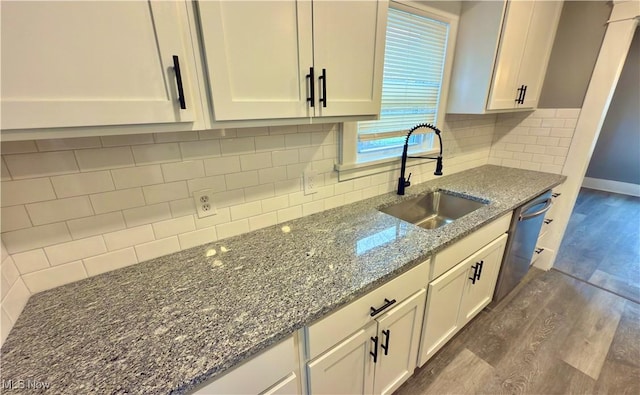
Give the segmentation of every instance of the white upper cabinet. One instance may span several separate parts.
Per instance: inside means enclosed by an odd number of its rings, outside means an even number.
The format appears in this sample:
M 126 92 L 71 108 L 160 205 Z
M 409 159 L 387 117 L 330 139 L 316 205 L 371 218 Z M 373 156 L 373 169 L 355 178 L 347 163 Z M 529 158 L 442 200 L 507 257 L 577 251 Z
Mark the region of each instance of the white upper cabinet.
M 536 109 L 562 8 L 562 1 L 523 0 L 500 2 L 463 2 L 447 111 L 451 113 L 482 113 L 521 109 Z
M 184 3 L 177 2 L 139 1 L 124 2 L 104 1 L 33 2 L 29 1 L 3 1 L 1 5 L 1 67 L 2 129 L 24 129 L 178 123 L 191 123 L 194 119 L 193 85 L 190 79 L 190 73 L 194 60 L 193 50 L 183 40 L 189 32 Z M 173 58 L 180 66 L 184 106 L 180 104 L 179 79 Z
M 208 80 L 215 121 L 337 116 L 375 115 L 379 112 L 384 54 L 384 40 L 386 31 L 387 1 L 347 2 L 330 1 L 250 1 L 246 2 L 216 1 L 198 1 L 198 11 Z

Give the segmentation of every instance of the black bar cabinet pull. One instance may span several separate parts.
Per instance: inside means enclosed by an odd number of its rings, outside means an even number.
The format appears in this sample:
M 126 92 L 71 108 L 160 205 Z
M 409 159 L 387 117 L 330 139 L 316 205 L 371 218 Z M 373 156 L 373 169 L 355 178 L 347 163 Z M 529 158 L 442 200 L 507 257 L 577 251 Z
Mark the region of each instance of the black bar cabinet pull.
M 522 98 L 520 102 L 520 104 L 524 104 L 525 99 L 526 95 L 527 87 L 528 86 L 524 85 L 524 88 L 522 92 Z
M 309 86 L 310 98 L 309 96 L 306 101 L 310 103 L 310 107 L 315 107 L 315 87 L 314 68 L 310 67 L 309 75 L 307 73 L 306 77 L 309 81 Z
M 384 351 L 384 355 L 388 355 L 389 344 L 390 334 L 390 329 L 389 329 L 381 331 L 383 332 L 381 333 L 386 336 L 385 340 L 385 344 L 381 345 L 381 347 Z
M 396 299 L 389 300 L 385 297 L 385 304 L 379 308 L 376 309 L 376 308 L 372 306 L 370 307 L 371 311 L 370 317 L 371 316 L 372 317 L 378 314 L 386 309 L 395 303 L 396 303 Z
M 553 220 L 553 219 L 545 219 L 544 222 L 545 224 L 549 224 L 554 221 Z
M 477 272 L 478 274 L 478 266 L 477 264 L 470 267 L 474 269 L 474 272 L 472 276 L 468 278 L 472 281 L 472 284 L 476 284 L 475 283 L 478 277 Z
M 484 262 L 482 259 L 479 263 L 478 261 L 477 264 L 478 268 L 476 276 L 476 280 L 480 280 L 483 267 Z
M 556 198 L 562 195 L 561 194 L 561 193 L 554 193 L 553 192 L 552 197 Z
M 544 250 L 544 248 L 537 248 L 535 251 L 536 254 L 539 254 L 543 252 Z
M 370 351 L 370 354 L 371 356 L 372 354 L 374 363 L 377 363 L 378 349 L 378 336 L 374 337 L 371 337 L 371 341 L 375 342 L 374 343 L 374 351 Z
M 186 109 L 186 104 L 185 100 L 183 84 L 181 74 L 179 62 L 179 58 L 177 55 L 173 55 L 174 70 L 177 82 L 178 96 L 178 100 L 180 104 L 180 109 Z
M 523 104 L 524 100 L 524 99 L 523 95 L 525 90 L 525 86 L 524 85 L 520 85 L 522 86 L 516 90 L 519 92 L 517 99 L 514 101 L 519 104 Z
M 319 82 L 320 80 L 322 84 L 322 96 L 319 100 L 319 102 L 321 102 L 323 107 L 327 107 L 327 100 L 326 87 L 327 83 L 326 74 L 326 69 L 322 69 L 322 74 L 319 78 Z

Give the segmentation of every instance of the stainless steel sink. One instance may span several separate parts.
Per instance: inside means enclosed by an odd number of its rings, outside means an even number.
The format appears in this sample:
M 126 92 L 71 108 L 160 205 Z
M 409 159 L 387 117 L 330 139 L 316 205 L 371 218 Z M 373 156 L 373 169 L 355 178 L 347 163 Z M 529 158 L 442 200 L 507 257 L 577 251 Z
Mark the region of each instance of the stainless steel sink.
M 486 204 L 482 202 L 445 193 L 441 191 L 437 191 L 409 199 L 388 207 L 379 209 L 380 211 L 405 221 L 409 222 L 426 229 L 434 229 L 452 222 L 457 219 L 480 208 Z

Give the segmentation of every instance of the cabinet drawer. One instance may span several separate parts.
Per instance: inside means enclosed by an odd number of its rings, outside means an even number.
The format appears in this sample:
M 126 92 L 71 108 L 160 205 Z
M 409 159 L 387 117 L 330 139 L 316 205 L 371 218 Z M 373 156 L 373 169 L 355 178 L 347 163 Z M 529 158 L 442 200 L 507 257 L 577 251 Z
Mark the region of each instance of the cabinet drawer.
M 477 251 L 481 248 L 500 236 L 502 234 L 508 231 L 511 219 L 512 213 L 511 211 L 491 223 L 481 228 L 473 233 L 436 254 L 433 260 L 433 268 L 429 280 L 435 279 L 449 270 L 457 264 Z
M 425 261 L 401 275 L 337 311 L 306 328 L 308 349 L 308 358 L 312 359 L 364 326 L 375 318 L 371 316 L 371 307 L 379 308 L 385 304 L 385 299 L 390 301 L 397 300 L 390 308 L 398 304 L 422 288 L 426 287 L 428 281 L 429 261 Z
M 276 391 L 279 387 L 274 383 L 281 383 L 281 380 L 286 380 L 296 368 L 296 357 L 295 346 L 293 336 L 292 336 L 273 347 L 256 356 L 217 379 L 194 392 L 196 394 L 256 394 L 261 393 L 270 388 Z M 296 378 L 295 373 L 292 377 Z

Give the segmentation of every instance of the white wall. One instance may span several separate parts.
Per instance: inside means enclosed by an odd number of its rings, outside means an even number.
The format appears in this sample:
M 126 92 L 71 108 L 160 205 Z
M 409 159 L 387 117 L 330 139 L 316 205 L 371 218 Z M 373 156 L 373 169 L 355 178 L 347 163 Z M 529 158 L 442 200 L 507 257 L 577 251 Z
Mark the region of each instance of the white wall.
M 395 190 L 398 172 L 383 173 L 338 183 L 333 167 L 337 156 L 337 132 L 340 124 L 327 124 L 173 133 L 14 142 L 2 144 L 2 288 L 2 340 L 6 336 L 31 294 L 177 251 L 283 222 Z M 443 137 L 445 152 L 445 175 L 487 163 L 495 124 L 495 116 L 456 116 L 446 117 Z M 191 196 L 194 191 L 213 188 L 217 215 L 201 219 L 197 217 Z M 309 168 L 317 172 L 318 193 L 306 197 L 301 187 L 301 174 Z M 418 182 L 433 178 L 433 162 L 412 166 L 412 180 Z

